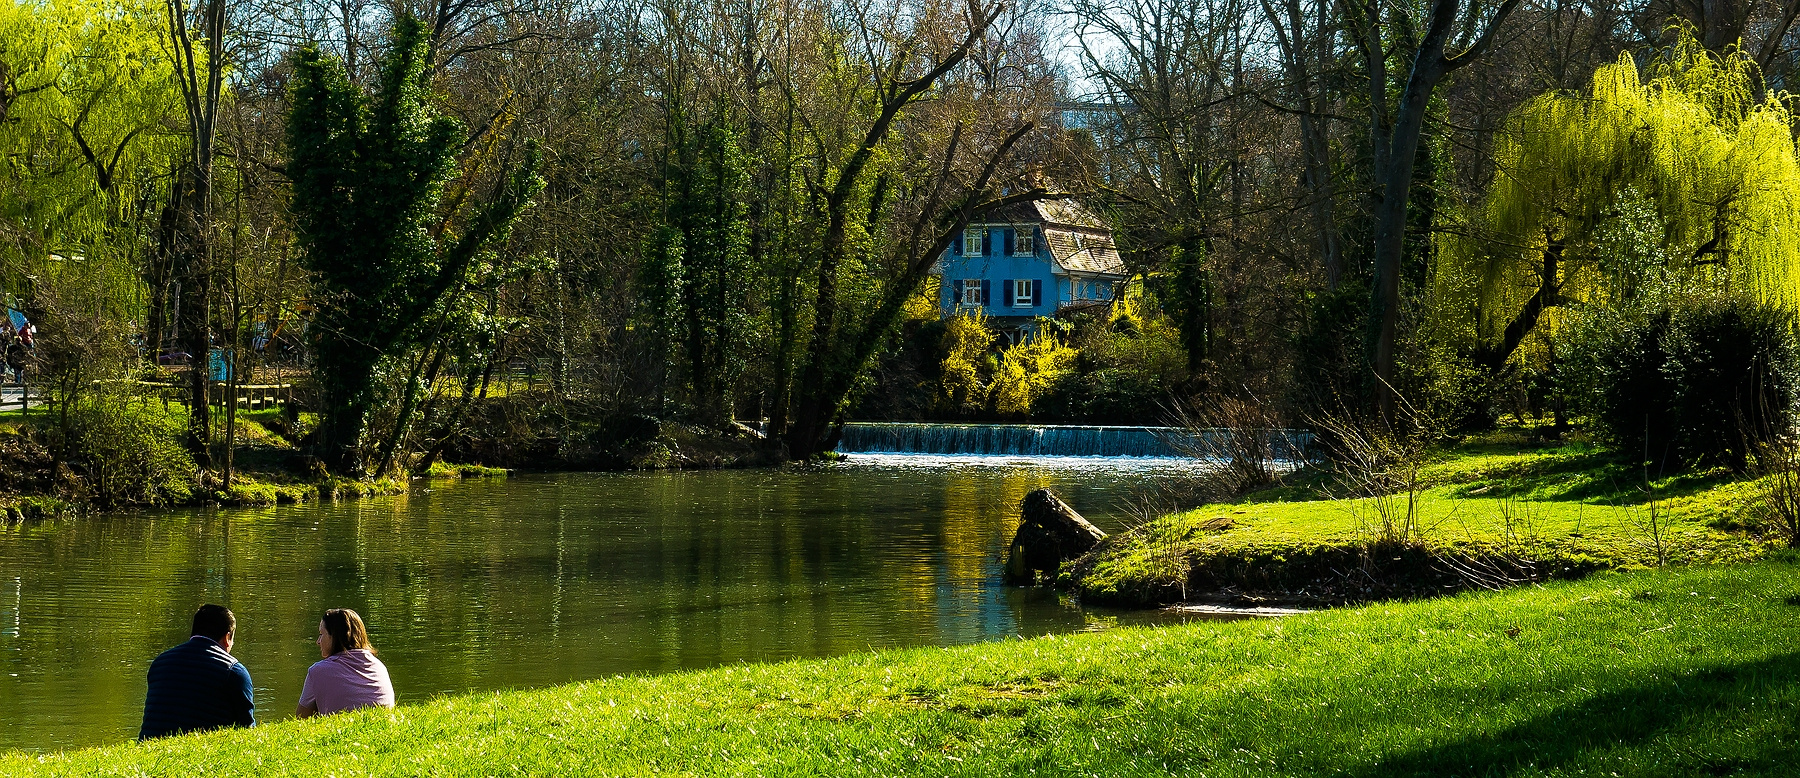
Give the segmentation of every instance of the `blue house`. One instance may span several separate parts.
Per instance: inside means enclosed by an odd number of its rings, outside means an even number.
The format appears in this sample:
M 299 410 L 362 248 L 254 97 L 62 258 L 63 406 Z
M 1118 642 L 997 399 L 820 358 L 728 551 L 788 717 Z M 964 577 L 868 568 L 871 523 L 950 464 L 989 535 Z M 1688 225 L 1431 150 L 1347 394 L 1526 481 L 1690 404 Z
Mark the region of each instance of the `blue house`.
M 989 215 L 982 223 L 972 224 L 938 261 L 941 309 L 945 317 L 967 310 L 983 310 L 995 328 L 1007 333 L 1027 329 L 1036 318 L 1096 306 L 1109 306 L 1122 287 L 1128 276 L 1109 229 L 1092 213 L 1069 201 L 1042 201 L 1013 205 Z

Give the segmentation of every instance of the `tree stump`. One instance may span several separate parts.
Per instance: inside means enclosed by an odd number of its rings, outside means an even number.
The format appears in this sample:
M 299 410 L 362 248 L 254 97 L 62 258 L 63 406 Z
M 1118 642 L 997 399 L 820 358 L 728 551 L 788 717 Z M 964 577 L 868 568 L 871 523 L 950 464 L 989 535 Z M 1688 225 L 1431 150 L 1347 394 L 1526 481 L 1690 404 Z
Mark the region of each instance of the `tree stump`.
M 1046 488 L 1028 493 L 1021 503 L 1021 523 L 1011 544 L 1005 570 L 1005 582 L 1015 585 L 1031 585 L 1037 583 L 1039 571 L 1053 581 L 1063 561 L 1076 558 L 1090 550 L 1106 535 Z

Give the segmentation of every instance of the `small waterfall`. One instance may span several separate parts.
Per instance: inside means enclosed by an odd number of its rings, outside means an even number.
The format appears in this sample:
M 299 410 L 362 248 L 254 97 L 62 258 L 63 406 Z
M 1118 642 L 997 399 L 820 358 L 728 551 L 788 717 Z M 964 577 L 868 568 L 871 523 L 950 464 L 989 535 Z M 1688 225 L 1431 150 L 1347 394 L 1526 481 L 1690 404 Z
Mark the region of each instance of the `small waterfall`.
M 1206 430 L 1198 433 L 1171 427 L 1110 426 L 1055 426 L 1051 425 L 846 422 L 838 450 L 845 453 L 892 453 L 1078 457 L 1186 457 L 1221 448 L 1207 444 L 1230 432 L 1223 430 Z M 1286 431 L 1273 431 L 1278 437 L 1277 453 L 1286 459 L 1292 455 Z

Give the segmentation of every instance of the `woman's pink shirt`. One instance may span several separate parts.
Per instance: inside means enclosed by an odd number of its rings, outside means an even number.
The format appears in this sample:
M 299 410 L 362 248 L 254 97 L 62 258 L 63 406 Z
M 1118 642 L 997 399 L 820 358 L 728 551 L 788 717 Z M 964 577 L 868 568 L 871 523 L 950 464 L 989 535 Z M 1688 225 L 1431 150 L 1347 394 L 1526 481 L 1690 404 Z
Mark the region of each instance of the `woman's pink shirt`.
M 308 670 L 299 703 L 303 707 L 311 705 L 321 714 L 330 714 L 368 706 L 394 707 L 395 695 L 385 666 L 368 649 L 352 649 L 335 654 L 312 665 Z

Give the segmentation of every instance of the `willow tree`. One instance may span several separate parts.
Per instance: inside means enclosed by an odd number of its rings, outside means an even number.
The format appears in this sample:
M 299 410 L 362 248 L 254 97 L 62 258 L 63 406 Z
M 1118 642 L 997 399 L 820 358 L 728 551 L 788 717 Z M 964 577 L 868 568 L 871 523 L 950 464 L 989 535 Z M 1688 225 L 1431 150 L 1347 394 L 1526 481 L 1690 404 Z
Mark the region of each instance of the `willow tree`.
M 510 227 L 541 188 L 536 151 L 499 180 L 490 198 L 458 214 L 461 195 L 445 198 L 446 186 L 460 175 L 456 157 L 467 136 L 461 123 L 436 112 L 431 95 L 428 29 L 414 17 L 402 16 L 394 26 L 392 46 L 380 64 L 376 89 L 368 95 L 350 81 L 342 64 L 309 44 L 296 57 L 288 137 L 295 217 L 307 267 L 314 273 L 320 297 L 312 332 L 316 340 L 315 367 L 325 398 L 314 447 L 331 469 L 350 476 L 364 474 L 362 436 L 376 397 L 377 366 L 429 338 L 429 327 L 455 290 L 465 284 L 474 264 L 507 238 Z
M 0 271 L 18 281 L 28 274 L 48 278 L 44 261 L 52 255 L 85 257 L 88 270 L 101 273 L 115 297 L 124 302 L 135 295 L 137 209 L 161 199 L 161 179 L 180 152 L 181 139 L 163 130 L 182 109 L 164 47 L 162 5 L 144 0 L 61 0 L 55 3 L 0 3 L 0 225 Z
M 164 199 L 169 168 L 181 156 L 182 138 L 167 130 L 182 110 L 168 59 L 161 3 L 150 0 L 61 0 L 0 3 L 0 292 L 12 292 L 41 329 L 36 373 L 56 387 L 66 426 L 69 408 L 105 385 L 95 379 L 116 377 L 133 362 L 129 326 L 151 314 L 149 347 L 157 346 L 157 317 L 170 285 L 154 253 L 144 251 L 157 204 Z M 152 293 L 148 306 L 142 291 L 146 281 Z
M 1554 308 L 1577 303 L 1617 303 L 1634 297 L 1649 285 L 1703 286 L 1791 309 L 1800 307 L 1800 161 L 1790 129 L 1794 118 L 1779 95 L 1763 93 L 1755 62 L 1741 52 L 1713 54 L 1685 33 L 1641 68 L 1628 54 L 1596 71 L 1589 94 L 1547 93 L 1527 103 L 1512 116 L 1496 144 L 1496 177 L 1468 235 L 1446 239 L 1436 281 L 1449 298 L 1471 301 L 1479 360 L 1498 370 Z

